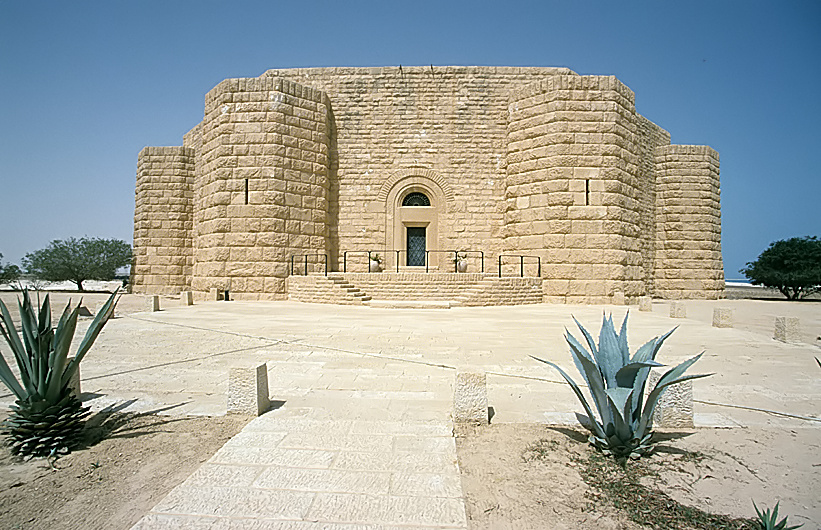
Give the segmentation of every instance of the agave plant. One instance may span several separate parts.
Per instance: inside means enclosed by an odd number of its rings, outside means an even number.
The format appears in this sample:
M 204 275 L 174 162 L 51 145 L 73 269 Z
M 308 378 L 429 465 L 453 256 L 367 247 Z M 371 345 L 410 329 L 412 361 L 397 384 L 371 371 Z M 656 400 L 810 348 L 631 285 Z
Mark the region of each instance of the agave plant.
M 661 394 L 670 385 L 706 376 L 711 374 L 683 376 L 684 372 L 700 358 L 700 354 L 667 371 L 648 395 L 645 404 L 643 397 L 650 368 L 664 366 L 654 360 L 664 341 L 675 329 L 644 344 L 631 358 L 627 340 L 627 316 L 625 316 L 620 332 L 616 332 L 611 316 L 604 316 L 598 346 L 588 331 L 574 318 L 589 347 L 589 352 L 567 329 L 565 337 L 575 364 L 587 385 L 598 413 L 597 419 L 580 388 L 567 373 L 554 363 L 534 357 L 556 369 L 570 385 L 586 411 L 589 421 L 583 423 L 592 433 L 588 441 L 605 454 L 620 457 L 638 458 L 651 450 L 652 426 L 652 416 Z
M 45 456 L 67 453 L 76 445 L 82 432 L 89 409 L 84 407 L 69 387 L 69 382 L 105 324 L 113 313 L 118 292 L 113 293 L 97 314 L 79 345 L 73 360 L 68 361 L 68 354 L 73 338 L 79 313 L 80 303 L 72 311 L 70 301 L 63 312 L 55 330 L 52 326 L 51 305 L 47 294 L 42 305 L 35 310 L 28 292 L 24 290 L 22 302 L 18 298 L 21 332 L 19 336 L 5 303 L 0 300 L 0 329 L 15 358 L 20 375 L 20 381 L 15 377 L 5 359 L 0 354 L 0 379 L 17 398 L 10 416 L 2 425 L 4 432 L 11 438 L 11 452 L 24 456 Z
M 793 530 L 801 527 L 803 524 L 792 526 L 787 526 L 787 519 L 786 515 L 782 520 L 777 522 L 778 514 L 779 502 L 777 502 L 773 510 L 768 509 L 760 510 L 758 508 L 753 500 L 753 504 L 758 518 L 756 522 L 761 530 Z

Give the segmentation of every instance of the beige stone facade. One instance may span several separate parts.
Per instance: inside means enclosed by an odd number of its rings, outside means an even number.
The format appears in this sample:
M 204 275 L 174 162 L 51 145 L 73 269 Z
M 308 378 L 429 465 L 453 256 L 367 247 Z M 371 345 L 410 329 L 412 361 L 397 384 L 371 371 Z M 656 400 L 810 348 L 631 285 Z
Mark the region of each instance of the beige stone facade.
M 419 274 L 425 264 L 439 275 L 454 270 L 452 250 L 468 250 L 469 273 L 481 272 L 480 251 L 484 253 L 484 272 L 499 277 L 498 258 L 502 254 L 502 276 L 520 276 L 522 255 L 526 255 L 525 277 L 541 276 L 542 300 L 552 302 L 634 302 L 643 295 L 671 298 L 721 298 L 724 287 L 720 240 L 718 154 L 708 147 L 670 145 L 670 134 L 637 113 L 633 92 L 613 76 L 580 76 L 565 68 L 471 67 L 388 67 L 380 68 L 319 68 L 270 70 L 257 78 L 224 80 L 206 95 L 204 120 L 184 136 L 182 147 L 147 147 L 140 153 L 136 180 L 134 292 L 168 293 L 191 290 L 201 299 L 211 288 L 229 289 L 235 299 L 285 299 L 288 294 L 292 258 L 299 264 L 308 257 L 310 272 L 323 271 L 322 255 L 327 255 L 329 271 L 367 272 L 367 251 L 380 252 L 387 274 Z

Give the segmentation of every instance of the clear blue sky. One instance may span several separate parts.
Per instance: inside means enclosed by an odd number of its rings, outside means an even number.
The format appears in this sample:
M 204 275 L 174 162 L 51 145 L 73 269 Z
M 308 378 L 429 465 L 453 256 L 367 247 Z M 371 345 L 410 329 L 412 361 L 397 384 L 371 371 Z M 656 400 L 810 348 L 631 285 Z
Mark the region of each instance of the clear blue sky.
M 728 278 L 739 278 L 738 269 L 758 255 L 773 240 L 802 235 L 821 235 L 821 174 L 818 163 L 821 142 L 821 2 L 531 1 L 456 2 L 326 1 L 74 1 L 0 0 L 0 254 L 15 264 L 27 252 L 45 247 L 51 240 L 85 236 L 131 240 L 137 153 L 146 145 L 180 145 L 182 135 L 203 118 L 203 95 L 224 78 L 257 76 L 269 68 L 323 66 L 438 65 L 566 66 L 581 74 L 615 75 L 635 92 L 638 111 L 672 133 L 673 144 L 708 144 L 721 153 L 724 267 Z

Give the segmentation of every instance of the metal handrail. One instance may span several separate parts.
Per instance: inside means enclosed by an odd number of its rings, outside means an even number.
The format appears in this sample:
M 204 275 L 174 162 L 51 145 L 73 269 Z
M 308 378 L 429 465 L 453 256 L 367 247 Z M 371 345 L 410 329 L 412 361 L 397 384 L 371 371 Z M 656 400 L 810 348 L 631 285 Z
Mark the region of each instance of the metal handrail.
M 299 254 L 291 256 L 291 275 L 294 276 L 294 258 L 299 257 L 301 258 L 304 257 L 305 274 L 304 275 L 308 276 L 308 258 L 322 256 L 324 264 L 324 275 L 327 276 L 328 274 L 328 254 L 315 253 L 317 254 Z
M 454 258 L 454 262 L 455 272 L 458 272 L 458 260 L 459 254 L 463 254 L 466 258 L 470 254 L 474 254 L 478 253 L 480 255 L 481 269 L 481 273 L 484 273 L 484 252 L 479 250 L 461 250 L 457 251 L 453 251 L 455 254 Z
M 500 254 L 498 259 L 499 263 L 499 277 L 502 278 L 502 257 L 516 257 L 520 258 L 520 276 L 524 278 L 524 258 L 537 258 L 538 268 L 537 277 L 541 277 L 541 260 L 540 256 L 524 255 Z
M 390 252 L 392 253 L 396 253 L 396 271 L 399 272 L 399 254 L 403 251 L 398 250 L 388 249 L 379 249 L 375 250 L 361 250 L 363 251 L 355 250 L 347 251 L 347 250 L 343 252 L 343 272 L 347 273 L 347 254 L 360 254 L 364 255 L 367 254 L 368 258 L 368 262 L 370 262 L 372 258 L 372 255 L 381 252 L 386 253 Z
M 425 250 L 425 271 L 429 274 L 430 253 L 448 253 L 453 254 L 454 268 L 454 272 L 458 272 L 458 266 L 457 262 L 460 254 L 466 256 L 478 254 L 481 266 L 481 273 L 485 273 L 485 255 L 484 251 L 478 250 Z M 367 255 L 369 263 L 375 253 L 395 253 L 395 269 L 398 274 L 400 267 L 400 259 L 401 253 L 407 253 L 406 249 L 378 249 L 376 250 L 347 250 L 343 251 L 343 272 L 347 274 L 347 269 L 348 255 Z
M 456 251 L 450 250 L 425 250 L 425 272 L 428 273 L 429 271 L 429 255 L 431 252 L 436 253 L 454 253 L 454 255 Z

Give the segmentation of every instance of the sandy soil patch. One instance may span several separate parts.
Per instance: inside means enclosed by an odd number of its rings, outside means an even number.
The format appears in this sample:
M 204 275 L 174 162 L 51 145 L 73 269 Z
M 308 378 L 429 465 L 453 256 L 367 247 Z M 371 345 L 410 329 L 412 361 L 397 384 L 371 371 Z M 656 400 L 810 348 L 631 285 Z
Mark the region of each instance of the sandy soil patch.
M 498 424 L 485 427 L 461 426 L 457 427 L 457 447 L 470 529 L 514 529 L 537 528 L 568 529 L 591 528 L 628 530 L 650 528 L 694 528 L 680 521 L 667 521 L 658 525 L 637 523 L 602 490 L 587 483 L 583 477 L 589 462 L 600 462 L 604 459 L 586 443 L 586 434 L 578 429 L 529 424 Z M 701 429 L 690 432 L 666 433 L 655 454 L 636 463 L 627 463 L 630 469 L 636 471 L 643 486 L 660 494 L 655 501 L 668 505 L 667 496 L 685 507 L 694 507 L 711 514 L 726 514 L 730 519 L 754 518 L 753 500 L 761 507 L 781 502 L 780 513 L 788 516 L 791 524 L 805 523 L 804 528 L 819 528 L 821 506 L 816 493 L 821 490 L 821 440 L 818 429 Z M 698 528 L 747 528 L 748 524 L 738 521 L 730 526 L 720 526 L 715 521 Z M 641 495 L 645 505 L 655 511 L 646 495 Z
M 0 449 L 0 525 L 3 529 L 102 530 L 129 529 L 173 488 L 184 480 L 251 419 L 245 416 L 201 417 L 179 417 L 114 413 L 93 415 L 87 430 L 86 446 L 52 463 L 42 458 L 24 462 L 10 454 L 5 446 Z

